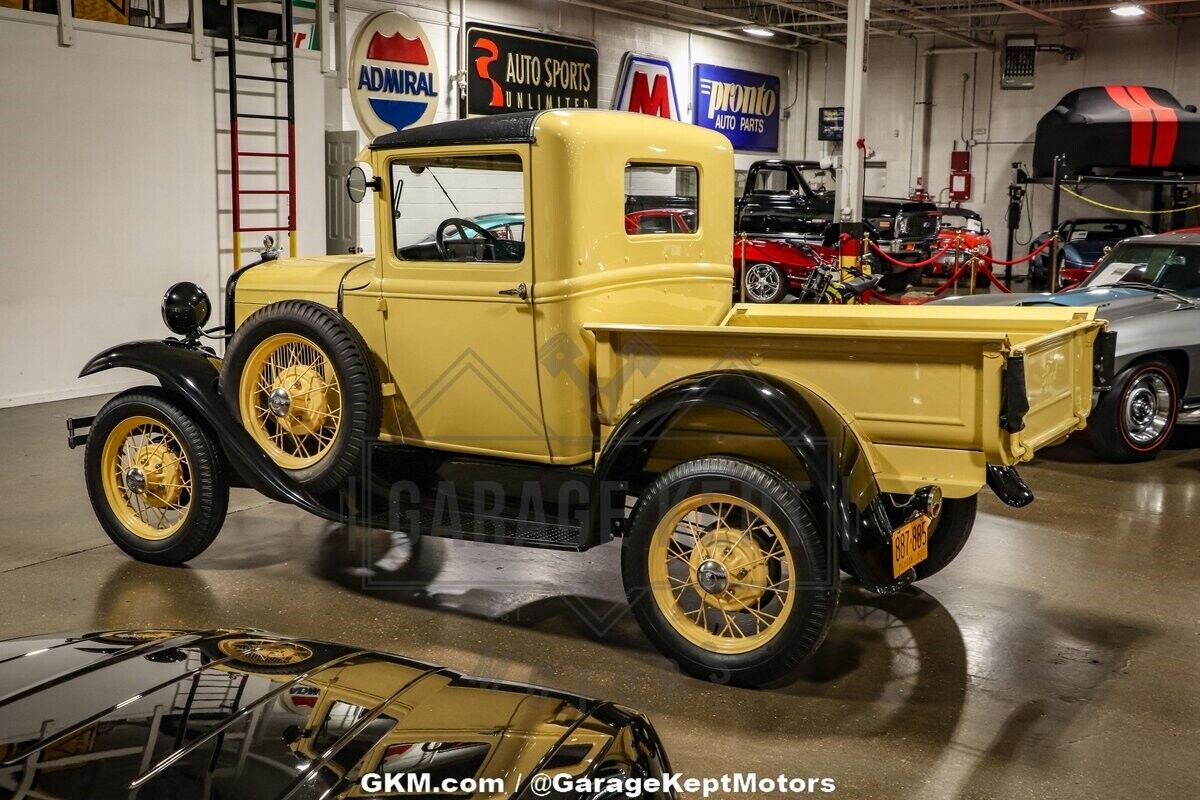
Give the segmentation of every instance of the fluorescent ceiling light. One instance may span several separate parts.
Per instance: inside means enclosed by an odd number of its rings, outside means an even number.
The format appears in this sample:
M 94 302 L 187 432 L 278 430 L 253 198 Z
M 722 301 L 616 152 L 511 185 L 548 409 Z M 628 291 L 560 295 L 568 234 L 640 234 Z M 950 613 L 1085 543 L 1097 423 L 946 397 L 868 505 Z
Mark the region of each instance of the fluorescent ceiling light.
M 1138 17 L 1143 16 L 1146 12 L 1142 6 L 1132 3 L 1124 3 L 1110 8 L 1110 12 L 1115 15 L 1122 17 Z
M 758 25 L 751 25 L 742 28 L 742 32 L 749 35 L 764 38 L 770 38 L 775 35 L 773 31 Z

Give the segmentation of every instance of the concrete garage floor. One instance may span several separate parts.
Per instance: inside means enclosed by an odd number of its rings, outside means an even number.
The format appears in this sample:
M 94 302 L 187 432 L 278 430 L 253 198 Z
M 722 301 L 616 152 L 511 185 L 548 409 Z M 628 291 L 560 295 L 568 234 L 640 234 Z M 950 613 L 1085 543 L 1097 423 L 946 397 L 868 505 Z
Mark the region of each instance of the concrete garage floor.
M 363 547 L 341 529 L 248 492 L 235 492 L 228 522 L 213 548 L 186 568 L 158 568 L 131 561 L 108 542 L 93 518 L 82 483 L 82 451 L 65 449 L 63 419 L 96 410 L 99 397 L 0 411 L 0 635 L 131 626 L 246 626 L 383 648 L 484 676 L 540 683 L 619 701 L 648 712 L 662 734 L 676 769 L 696 777 L 739 771 L 835 778 L 842 796 L 949 798 L 1020 797 L 1196 797 L 1200 776 L 1200 449 L 1175 448 L 1151 465 L 1094 465 L 1084 442 L 1072 442 L 1023 470 L 1040 499 L 1026 511 L 1010 511 L 985 492 L 975 534 L 961 557 L 944 573 L 894 598 L 875 598 L 847 585 L 834 630 L 803 678 L 785 691 L 756 692 L 711 685 L 683 677 L 645 642 L 623 603 L 616 545 L 579 556 L 427 539 L 408 571 L 388 578 L 364 569 Z

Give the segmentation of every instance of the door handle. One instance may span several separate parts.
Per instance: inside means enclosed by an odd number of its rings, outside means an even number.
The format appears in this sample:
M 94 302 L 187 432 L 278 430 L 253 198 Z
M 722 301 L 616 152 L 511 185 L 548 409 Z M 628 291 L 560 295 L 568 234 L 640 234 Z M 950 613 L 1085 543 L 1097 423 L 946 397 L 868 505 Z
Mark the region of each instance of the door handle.
M 527 285 L 523 282 L 516 287 L 502 290 L 498 292 L 499 295 L 516 297 L 523 301 L 527 300 L 529 296 Z

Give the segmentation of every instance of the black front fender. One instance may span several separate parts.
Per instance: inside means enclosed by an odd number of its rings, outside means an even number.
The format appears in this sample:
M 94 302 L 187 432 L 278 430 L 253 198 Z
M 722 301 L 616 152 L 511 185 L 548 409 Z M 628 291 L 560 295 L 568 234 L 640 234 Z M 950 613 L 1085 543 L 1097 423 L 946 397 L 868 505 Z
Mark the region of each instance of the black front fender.
M 596 486 L 618 489 L 644 466 L 655 443 L 682 412 L 699 407 L 719 408 L 746 416 L 780 439 L 809 474 L 809 494 L 842 556 L 869 589 L 888 592 L 908 583 L 910 579 L 895 580 L 890 571 L 890 526 L 880 510 L 881 498 L 872 478 L 869 492 L 852 498 L 850 477 L 855 468 L 863 469 L 861 444 L 842 417 L 821 398 L 799 386 L 763 373 L 734 370 L 692 376 L 657 390 L 624 417 L 607 442 L 597 466 Z
M 153 375 L 163 387 L 178 397 L 217 438 L 229 463 L 251 487 L 273 499 L 290 503 L 319 516 L 336 521 L 343 518 L 334 505 L 324 502 L 301 487 L 258 446 L 240 423 L 230 414 L 218 389 L 219 361 L 212 353 L 172 340 L 145 340 L 118 345 L 93 357 L 82 369 L 80 378 L 114 368 L 130 368 Z

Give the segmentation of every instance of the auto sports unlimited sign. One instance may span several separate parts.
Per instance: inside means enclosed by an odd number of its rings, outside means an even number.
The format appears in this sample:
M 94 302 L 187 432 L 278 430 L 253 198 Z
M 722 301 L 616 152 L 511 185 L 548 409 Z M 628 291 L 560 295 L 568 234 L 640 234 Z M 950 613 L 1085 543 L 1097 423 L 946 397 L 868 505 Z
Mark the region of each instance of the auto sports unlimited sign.
M 464 117 L 558 108 L 596 108 L 598 100 L 596 76 L 598 67 L 597 50 L 592 42 L 511 28 L 468 22 L 466 28 L 468 50 L 467 93 Z
M 727 135 L 736 150 L 763 151 L 777 151 L 779 139 L 780 99 L 780 81 L 778 77 L 761 73 L 709 64 L 696 64 L 694 82 L 693 123 Z
M 627 52 L 623 58 L 614 96 L 613 109 L 659 116 L 667 119 L 680 120 L 681 116 L 670 62 L 665 58 Z
M 369 17 L 359 26 L 349 51 L 349 87 L 353 107 L 361 127 L 371 137 L 430 123 L 436 114 L 438 99 L 439 71 L 432 47 L 421 25 L 403 13 L 392 11 L 381 11 Z

